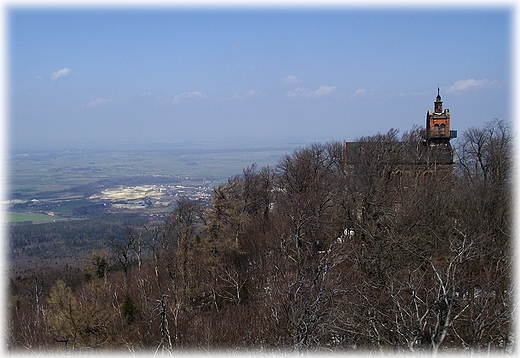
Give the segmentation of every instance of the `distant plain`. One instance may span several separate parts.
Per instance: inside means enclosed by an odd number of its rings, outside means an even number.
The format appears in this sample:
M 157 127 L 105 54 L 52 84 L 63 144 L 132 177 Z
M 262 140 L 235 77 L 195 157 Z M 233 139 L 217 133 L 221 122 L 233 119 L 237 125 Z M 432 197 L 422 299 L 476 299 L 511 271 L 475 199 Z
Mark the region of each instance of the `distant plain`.
M 59 214 L 72 211 L 76 207 L 84 206 L 88 202 L 85 193 L 94 183 L 103 183 L 103 187 L 122 185 L 130 178 L 141 178 L 139 184 L 152 184 L 146 182 L 159 176 L 174 178 L 177 183 L 185 185 L 215 185 L 226 181 L 236 175 L 240 175 L 244 169 L 254 164 L 259 168 L 266 166 L 274 167 L 283 156 L 304 145 L 297 143 L 289 143 L 249 144 L 224 142 L 226 143 L 194 143 L 136 146 L 117 146 L 101 149 L 65 150 L 61 149 L 22 151 L 9 153 L 7 191 L 8 201 L 4 202 L 4 213 L 6 213 L 6 203 L 41 201 L 55 204 L 59 202 L 60 206 L 52 205 L 54 211 Z M 43 222 L 56 220 L 58 218 L 39 213 L 29 212 L 25 209 L 17 209 L 15 205 L 7 205 L 7 215 L 5 221 L 12 222 L 26 221 Z

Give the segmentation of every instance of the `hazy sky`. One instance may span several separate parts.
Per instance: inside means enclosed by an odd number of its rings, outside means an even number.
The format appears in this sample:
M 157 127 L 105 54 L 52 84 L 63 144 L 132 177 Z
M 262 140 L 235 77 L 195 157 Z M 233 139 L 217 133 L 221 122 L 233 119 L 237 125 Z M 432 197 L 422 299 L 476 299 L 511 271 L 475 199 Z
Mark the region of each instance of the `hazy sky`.
M 8 116 L 10 144 L 15 148 L 61 144 L 82 146 L 89 143 L 185 141 L 194 138 L 200 140 L 263 139 L 268 138 L 308 141 L 349 140 L 398 127 L 403 133 L 415 124 L 424 126 L 426 113 L 433 105 L 439 85 L 445 108 L 450 108 L 453 130 L 463 131 L 496 118 L 511 120 L 510 108 L 512 39 L 512 8 L 357 8 L 340 7 L 318 8 L 219 8 L 215 9 L 145 8 L 90 9 L 10 7 L 8 11 Z

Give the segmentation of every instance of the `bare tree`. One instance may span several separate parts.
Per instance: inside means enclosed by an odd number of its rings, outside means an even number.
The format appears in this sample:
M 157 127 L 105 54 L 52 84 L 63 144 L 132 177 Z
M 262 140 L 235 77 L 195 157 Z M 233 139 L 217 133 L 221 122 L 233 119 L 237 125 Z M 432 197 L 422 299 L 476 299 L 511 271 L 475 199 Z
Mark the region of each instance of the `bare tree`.
M 471 128 L 463 134 L 462 139 L 458 146 L 459 163 L 458 168 L 457 184 L 454 197 L 457 214 L 456 229 L 473 243 L 476 251 L 475 258 L 467 263 L 472 272 L 466 276 L 467 287 L 466 294 L 471 301 L 463 330 L 467 332 L 467 344 L 477 351 L 486 348 L 509 349 L 512 345 L 512 316 L 514 309 L 512 298 L 514 287 L 512 279 L 512 230 L 511 226 L 512 214 L 512 147 L 513 139 L 509 123 L 495 119 L 481 128 Z
M 83 259 L 84 268 L 85 276 L 87 281 L 97 278 L 98 279 L 102 279 L 106 280 L 108 265 L 108 253 L 104 250 L 94 250 Z
M 341 144 L 332 142 L 324 145 L 317 144 L 304 148 L 281 160 L 276 178 L 276 194 L 273 212 L 274 221 L 274 234 L 278 243 L 272 247 L 271 264 L 267 295 L 270 307 L 282 344 L 289 345 L 296 349 L 305 349 L 323 347 L 333 342 L 334 312 L 337 301 L 346 290 L 346 281 L 341 279 L 341 269 L 345 257 L 344 246 L 336 241 L 344 231 L 345 220 L 342 211 L 342 167 Z
M 110 240 L 109 245 L 112 255 L 121 266 L 123 271 L 124 277 L 124 285 L 127 289 L 129 284 L 128 277 L 130 266 L 133 260 L 133 251 L 135 244 L 135 237 L 132 231 L 132 228 L 127 228 L 125 237 L 123 240 L 113 237 Z

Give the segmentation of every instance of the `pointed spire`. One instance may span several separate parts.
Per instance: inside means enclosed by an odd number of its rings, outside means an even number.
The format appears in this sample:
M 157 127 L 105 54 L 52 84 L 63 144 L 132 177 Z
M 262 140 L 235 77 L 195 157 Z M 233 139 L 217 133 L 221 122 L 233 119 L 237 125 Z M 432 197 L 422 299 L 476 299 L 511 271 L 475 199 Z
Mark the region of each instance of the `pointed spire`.
M 437 113 L 442 113 L 442 102 L 440 94 L 440 89 L 438 86 L 438 93 L 436 99 L 436 100 L 434 103 L 434 112 Z

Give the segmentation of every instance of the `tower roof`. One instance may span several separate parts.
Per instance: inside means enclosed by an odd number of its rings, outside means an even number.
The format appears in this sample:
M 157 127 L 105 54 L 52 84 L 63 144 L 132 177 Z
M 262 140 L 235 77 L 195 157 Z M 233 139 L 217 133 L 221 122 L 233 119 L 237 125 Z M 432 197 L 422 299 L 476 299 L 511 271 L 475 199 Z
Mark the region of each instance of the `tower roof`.
M 440 93 L 440 89 L 438 86 L 438 93 L 436 98 L 436 102 L 440 102 L 442 101 L 441 98 Z

